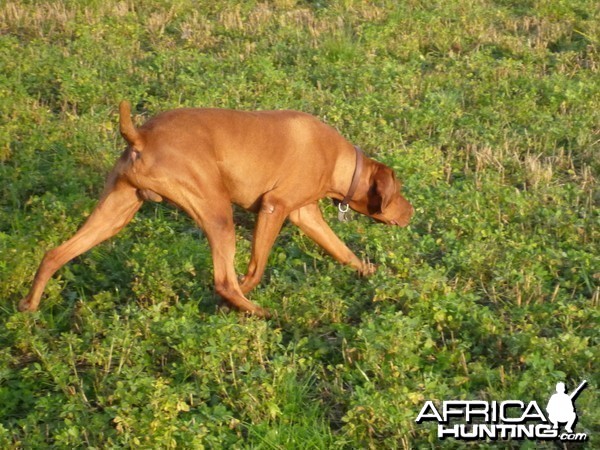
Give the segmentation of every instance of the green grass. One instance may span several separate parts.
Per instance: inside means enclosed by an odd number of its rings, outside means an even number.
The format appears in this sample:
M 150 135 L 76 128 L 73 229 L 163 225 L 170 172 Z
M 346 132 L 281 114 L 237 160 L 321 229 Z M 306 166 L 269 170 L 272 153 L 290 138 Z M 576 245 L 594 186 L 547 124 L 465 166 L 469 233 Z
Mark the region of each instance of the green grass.
M 303 449 L 519 447 L 520 443 L 439 441 L 433 427 L 414 423 L 425 400 L 469 399 L 547 401 L 557 380 L 566 382 L 569 389 L 585 378 L 591 384 L 577 400 L 578 431 L 589 434 L 588 449 L 600 446 L 598 351 L 600 255 L 597 181 L 600 169 L 600 16 L 596 0 L 490 1 L 306 1 L 236 2 L 67 0 L 0 3 L 0 373 L 0 448 L 216 448 Z M 337 264 L 292 226 L 285 226 L 272 253 L 265 279 L 249 298 L 277 313 L 277 319 L 267 322 L 217 310 L 208 244 L 189 218 L 169 207 L 148 204 L 120 235 L 71 262 L 49 283 L 38 314 L 18 314 L 15 303 L 26 293 L 44 251 L 70 237 L 93 208 L 105 176 L 124 147 L 118 132 L 116 107 L 121 99 L 132 100 L 138 120 L 179 105 L 248 109 L 299 109 L 319 116 L 373 156 L 396 169 L 417 212 L 408 229 L 390 229 L 361 216 L 348 223 L 336 223 L 333 206 L 322 204 L 333 229 L 355 252 L 379 265 L 379 271 L 368 280 Z M 237 270 L 242 274 L 247 264 L 253 217 L 239 211 Z M 528 448 L 556 448 L 552 442 L 530 442 Z

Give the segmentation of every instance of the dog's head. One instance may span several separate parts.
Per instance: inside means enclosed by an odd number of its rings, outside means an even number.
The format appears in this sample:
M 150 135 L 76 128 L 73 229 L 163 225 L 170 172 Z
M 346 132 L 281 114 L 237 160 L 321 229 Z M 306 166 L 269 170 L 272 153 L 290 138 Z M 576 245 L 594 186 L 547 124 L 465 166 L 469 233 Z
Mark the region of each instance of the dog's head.
M 378 162 L 371 160 L 373 164 L 370 171 L 365 171 L 368 177 L 366 189 L 361 189 L 360 195 L 357 195 L 355 200 L 349 202 L 350 207 L 356 211 L 371 217 L 377 221 L 383 223 L 390 225 L 407 226 L 414 212 L 414 208 L 401 194 L 402 184 L 396 177 L 392 169 Z

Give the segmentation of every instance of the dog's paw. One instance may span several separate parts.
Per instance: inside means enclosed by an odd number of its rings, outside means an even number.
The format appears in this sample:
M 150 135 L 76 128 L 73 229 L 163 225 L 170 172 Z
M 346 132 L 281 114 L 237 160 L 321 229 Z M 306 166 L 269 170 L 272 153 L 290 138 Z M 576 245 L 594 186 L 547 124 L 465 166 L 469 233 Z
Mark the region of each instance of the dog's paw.
M 255 316 L 266 319 L 271 319 L 272 315 L 269 310 L 266 309 L 261 307 L 258 307 L 253 311 L 249 313 Z
M 37 305 L 32 302 L 30 297 L 29 296 L 24 298 L 18 303 L 18 310 L 21 312 L 32 312 L 37 310 Z
M 360 277 L 367 277 L 373 275 L 377 270 L 377 265 L 374 264 L 370 262 L 363 262 L 362 268 L 358 271 Z

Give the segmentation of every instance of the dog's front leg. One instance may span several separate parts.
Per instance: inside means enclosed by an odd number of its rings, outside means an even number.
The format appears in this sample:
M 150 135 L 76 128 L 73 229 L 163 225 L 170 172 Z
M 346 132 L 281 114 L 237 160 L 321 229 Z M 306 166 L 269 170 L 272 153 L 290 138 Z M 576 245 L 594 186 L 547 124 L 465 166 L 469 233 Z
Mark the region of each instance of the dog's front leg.
M 252 245 L 251 257 L 246 275 L 244 276 L 241 288 L 244 293 L 248 292 L 258 285 L 264 273 L 270 251 L 281 228 L 285 219 L 289 212 L 286 208 L 285 204 L 273 193 L 268 193 L 263 197 L 255 228 Z
M 317 203 L 312 203 L 296 210 L 292 211 L 289 216 L 290 221 L 299 227 L 305 234 L 319 245 L 338 261 L 343 264 L 349 265 L 357 270 L 359 274 L 365 276 L 373 274 L 377 268 L 373 264 L 363 262 L 342 242 L 325 221 Z
M 188 192 L 188 202 L 181 202 L 181 206 L 197 223 L 205 232 L 210 245 L 214 269 L 214 280 L 216 293 L 237 309 L 262 317 L 270 317 L 269 312 L 247 299 L 240 288 L 234 266 L 235 246 L 235 232 L 232 209 L 228 199 L 213 199 L 207 200 L 200 197 L 196 198 Z

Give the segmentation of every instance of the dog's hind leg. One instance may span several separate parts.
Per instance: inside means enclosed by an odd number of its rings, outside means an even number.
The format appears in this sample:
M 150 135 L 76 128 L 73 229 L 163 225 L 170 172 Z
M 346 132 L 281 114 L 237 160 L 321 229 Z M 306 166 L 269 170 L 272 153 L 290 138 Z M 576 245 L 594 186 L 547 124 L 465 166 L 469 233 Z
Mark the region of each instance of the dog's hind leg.
M 117 180 L 113 182 L 105 192 L 99 203 L 82 227 L 78 230 L 74 236 L 59 246 L 46 253 L 36 273 L 30 292 L 18 305 L 19 311 L 33 311 L 37 310 L 44 289 L 51 276 L 60 268 L 69 261 L 105 240 L 116 234 L 130 221 L 143 203 L 138 197 L 134 187 L 125 182 Z

